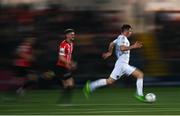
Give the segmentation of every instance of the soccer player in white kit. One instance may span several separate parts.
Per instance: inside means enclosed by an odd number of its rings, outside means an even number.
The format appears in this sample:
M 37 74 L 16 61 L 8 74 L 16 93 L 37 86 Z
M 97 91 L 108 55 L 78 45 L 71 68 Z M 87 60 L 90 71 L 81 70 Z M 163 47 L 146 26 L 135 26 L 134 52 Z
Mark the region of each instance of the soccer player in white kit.
M 103 58 L 105 59 L 111 56 L 113 51 L 114 46 L 115 48 L 115 53 L 117 57 L 117 61 L 116 62 L 113 70 L 108 79 L 99 79 L 95 81 L 91 82 L 88 81 L 83 89 L 84 93 L 86 97 L 89 97 L 90 93 L 91 93 L 98 88 L 104 86 L 109 85 L 113 83 L 117 80 L 123 75 L 125 74 L 129 76 L 130 75 L 131 75 L 137 79 L 136 84 L 136 89 L 137 89 L 135 97 L 139 100 L 143 102 L 146 102 L 145 98 L 143 94 L 143 76 L 144 78 L 143 72 L 138 69 L 137 68 L 130 65 L 129 66 L 130 50 L 133 49 L 142 48 L 142 43 L 138 41 L 131 45 L 130 44 L 129 40 L 126 38 L 132 35 L 132 29 L 130 25 L 126 24 L 124 24 L 121 28 L 121 34 L 113 41 L 109 44 L 108 52 L 107 52 L 103 54 Z

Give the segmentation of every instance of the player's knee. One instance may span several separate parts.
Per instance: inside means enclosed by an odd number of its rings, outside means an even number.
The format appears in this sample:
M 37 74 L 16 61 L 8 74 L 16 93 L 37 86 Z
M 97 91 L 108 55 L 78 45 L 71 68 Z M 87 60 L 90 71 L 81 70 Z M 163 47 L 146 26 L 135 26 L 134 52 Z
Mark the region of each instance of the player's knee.
M 71 84 L 67 86 L 69 87 L 67 88 L 72 88 L 70 89 L 74 88 L 74 84 Z
M 67 88 L 73 88 L 74 87 L 74 83 L 72 82 L 70 84 L 69 82 L 67 86 L 69 87 Z
M 139 71 L 138 76 L 138 78 L 143 78 L 144 77 L 144 73 L 141 71 Z
M 105 80 L 107 81 L 107 85 L 110 85 L 114 83 L 114 80 L 110 79 Z
M 140 70 L 136 69 L 132 74 L 134 77 L 139 78 L 143 78 L 144 76 L 143 72 Z

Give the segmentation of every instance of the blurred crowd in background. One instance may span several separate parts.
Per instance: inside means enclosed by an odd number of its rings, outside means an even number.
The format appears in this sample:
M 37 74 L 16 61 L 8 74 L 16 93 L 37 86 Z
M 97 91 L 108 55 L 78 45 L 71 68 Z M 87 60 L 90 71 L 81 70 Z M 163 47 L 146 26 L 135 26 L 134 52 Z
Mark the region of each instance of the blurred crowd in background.
M 145 75 L 145 86 L 150 85 L 180 85 L 180 38 L 180 13 L 179 0 L 1 0 L 0 3 L 0 90 L 7 90 L 20 85 L 23 79 L 17 79 L 13 74 L 13 62 L 15 58 L 15 50 L 20 43 L 27 38 L 35 38 L 35 43 L 33 47 L 34 52 L 33 69 L 39 72 L 46 70 L 52 70 L 56 63 L 58 54 L 58 45 L 64 38 L 64 30 L 68 28 L 73 28 L 76 32 L 77 35 L 75 44 L 74 57 L 75 60 L 78 64 L 78 68 L 75 72 L 75 80 L 77 86 L 82 86 L 86 80 L 93 80 L 102 77 L 107 77 L 114 65 L 115 57 L 104 61 L 101 56 L 107 49 L 108 43 L 116 38 L 120 33 L 120 26 L 125 23 L 132 25 L 134 35 L 130 38 L 131 44 L 135 41 L 143 41 L 143 49 L 131 52 L 131 59 L 130 63 L 144 71 Z M 45 81 L 41 80 L 42 86 L 45 87 L 49 87 L 50 80 L 48 79 Z M 125 78 L 125 84 L 129 85 L 133 80 Z

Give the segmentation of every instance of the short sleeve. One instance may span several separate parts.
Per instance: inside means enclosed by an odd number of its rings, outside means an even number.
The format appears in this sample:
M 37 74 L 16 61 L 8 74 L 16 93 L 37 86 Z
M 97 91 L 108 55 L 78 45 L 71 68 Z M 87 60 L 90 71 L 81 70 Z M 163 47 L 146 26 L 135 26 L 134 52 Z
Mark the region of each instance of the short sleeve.
M 120 36 L 117 43 L 120 47 L 122 45 L 126 45 L 125 42 L 126 44 L 125 40 L 126 42 L 126 38 L 121 36 L 121 38 Z
M 65 46 L 61 46 L 60 44 L 59 51 L 59 55 L 65 56 Z
M 115 45 L 117 43 L 117 39 L 116 38 L 113 42 Z

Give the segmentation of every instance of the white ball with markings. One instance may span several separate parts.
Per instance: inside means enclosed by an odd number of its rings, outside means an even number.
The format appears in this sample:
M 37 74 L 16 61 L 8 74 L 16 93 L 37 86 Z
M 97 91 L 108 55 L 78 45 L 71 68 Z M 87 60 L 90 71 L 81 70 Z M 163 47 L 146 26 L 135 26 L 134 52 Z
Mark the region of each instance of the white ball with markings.
M 149 102 L 155 102 L 156 100 L 156 95 L 153 93 L 148 93 L 147 95 L 146 93 L 145 99 Z

